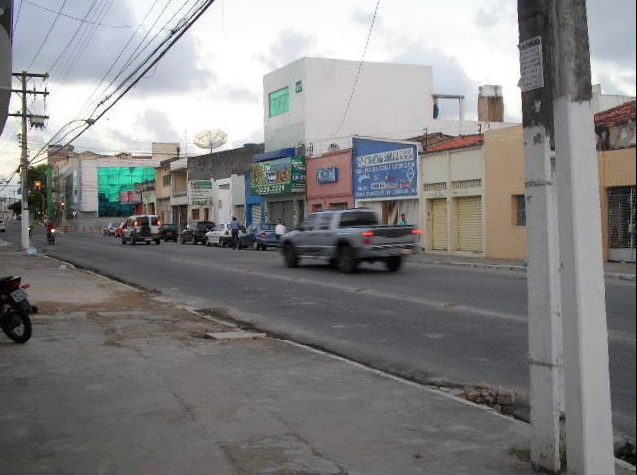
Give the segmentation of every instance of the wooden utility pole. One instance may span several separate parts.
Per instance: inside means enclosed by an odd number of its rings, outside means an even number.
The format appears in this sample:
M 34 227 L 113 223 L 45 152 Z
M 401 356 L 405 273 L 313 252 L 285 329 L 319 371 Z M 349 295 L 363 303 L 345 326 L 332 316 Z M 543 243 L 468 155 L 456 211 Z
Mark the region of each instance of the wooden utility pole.
M 21 83 L 21 89 L 11 90 L 13 92 L 21 95 L 21 113 L 8 114 L 9 116 L 22 118 L 21 145 L 21 155 L 20 166 L 22 202 L 21 225 L 21 246 L 23 251 L 27 250 L 30 246 L 29 231 L 29 224 L 30 218 L 28 204 L 28 191 L 27 174 L 29 165 L 28 160 L 27 121 L 29 119 L 43 122 L 48 116 L 37 115 L 29 114 L 27 108 L 27 99 L 28 95 L 48 95 L 47 91 L 27 90 L 27 82 L 28 78 L 48 78 L 48 74 L 31 74 L 24 71 L 21 73 L 13 73 L 12 76 L 19 78 Z

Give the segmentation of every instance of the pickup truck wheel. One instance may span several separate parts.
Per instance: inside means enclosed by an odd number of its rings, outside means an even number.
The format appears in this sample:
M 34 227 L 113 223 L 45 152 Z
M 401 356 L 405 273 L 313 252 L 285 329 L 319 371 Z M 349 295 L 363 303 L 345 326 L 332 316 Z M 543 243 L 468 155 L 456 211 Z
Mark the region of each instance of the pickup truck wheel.
M 284 257 L 287 267 L 293 268 L 298 267 L 298 263 L 299 259 L 295 249 L 293 245 L 287 242 L 284 246 Z
M 338 258 L 337 262 L 338 268 L 341 272 L 348 274 L 355 273 L 358 263 L 356 259 L 355 252 L 352 248 L 348 246 L 344 246 L 339 249 L 338 254 Z
M 155 239 L 155 243 L 156 245 L 160 245 L 161 241 L 161 239 Z
M 394 272 L 398 271 L 400 269 L 402 262 L 402 258 L 399 256 L 393 256 L 395 257 L 390 257 L 386 259 L 385 263 L 389 271 Z

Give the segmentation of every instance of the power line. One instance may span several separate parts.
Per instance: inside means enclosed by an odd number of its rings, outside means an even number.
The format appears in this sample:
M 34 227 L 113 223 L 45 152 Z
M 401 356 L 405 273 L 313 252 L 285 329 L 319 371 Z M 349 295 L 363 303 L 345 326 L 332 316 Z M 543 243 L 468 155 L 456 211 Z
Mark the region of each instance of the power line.
M 22 8 L 23 2 L 25 0 L 21 0 L 19 5 L 18 10 L 13 26 L 12 31 L 12 35 L 11 39 L 13 40 L 13 37 L 17 28 Z
M 57 22 L 68 0 L 64 0 L 64 1 L 59 10 L 54 20 L 45 37 L 35 55 L 29 65 L 26 69 L 29 71 L 38 57 L 47 41 Z M 26 2 L 29 3 L 31 2 Z
M 127 82 L 132 81 L 97 117 L 86 120 L 86 124 L 81 131 L 66 142 L 65 147 L 78 138 L 96 122 L 101 118 L 129 91 L 137 84 L 190 28 L 206 11 L 216 0 L 205 0 L 192 14 L 189 18 L 182 20 L 174 30 L 171 31 L 171 35 L 167 38 L 140 64 L 139 69 L 149 63 L 140 73 L 138 68 L 136 77 L 132 77 L 134 73 L 128 76 L 120 85 L 116 90 L 122 89 Z M 40 163 L 45 158 L 38 159 L 50 145 L 55 145 L 50 141 L 39 150 L 30 162 L 30 164 Z M 57 144 L 62 142 L 58 139 Z M 160 48 L 165 45 L 163 49 Z
M 361 60 L 360 60 L 357 73 L 350 96 L 342 119 L 338 128 L 334 135 L 338 136 L 345 121 L 351 105 L 355 92 L 362 68 L 364 60 L 368 47 L 374 27 L 376 18 L 378 13 L 380 2 L 382 0 L 377 0 L 376 6 L 370 27 Z
M 90 13 L 95 6 L 98 0 L 93 0 L 93 1 L 83 20 L 78 26 L 74 33 L 70 39 L 67 43 L 65 47 L 54 61 L 52 65 L 47 69 L 50 74 L 56 66 L 60 60 L 64 55 L 76 37 L 80 30 L 84 25 Z
M 101 23 L 94 22 L 89 20 L 81 19 L 77 17 L 68 14 L 57 12 L 53 10 L 35 3 L 27 0 L 22 0 L 26 3 L 33 6 L 46 11 L 54 13 L 58 13 L 58 15 L 83 23 L 89 24 L 93 24 L 104 27 L 121 29 L 134 28 L 130 25 L 113 25 Z

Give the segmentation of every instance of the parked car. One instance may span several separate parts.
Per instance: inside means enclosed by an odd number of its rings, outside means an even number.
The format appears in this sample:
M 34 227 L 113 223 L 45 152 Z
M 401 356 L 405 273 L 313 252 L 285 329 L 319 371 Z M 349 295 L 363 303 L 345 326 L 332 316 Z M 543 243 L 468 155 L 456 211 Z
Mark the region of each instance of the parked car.
M 210 231 L 215 227 L 215 223 L 211 221 L 195 221 L 188 224 L 181 232 L 180 236 L 180 240 L 181 244 L 186 244 L 187 242 L 191 242 L 194 244 L 202 243 L 202 244 L 206 242 L 206 233 Z
M 171 241 L 177 242 L 178 238 L 178 234 L 177 225 L 170 223 L 162 224 L 161 229 L 160 235 L 164 242 Z
M 230 224 L 226 223 L 227 224 L 219 224 L 206 234 L 206 239 L 205 243 L 209 246 L 213 245 L 223 247 L 232 246 L 232 238 Z M 240 243 L 242 247 L 248 247 L 252 242 L 245 238 L 247 236 L 246 232 L 240 230 L 239 233 Z
M 114 236 L 117 229 L 119 225 L 119 223 L 111 222 L 103 229 L 103 235 L 106 236 Z
M 149 245 L 153 240 L 158 246 L 161 241 L 160 231 L 161 229 L 161 221 L 157 215 L 133 215 L 128 218 L 124 224 L 121 236 L 122 244 L 130 243 L 132 246 L 138 242 L 144 242 Z
M 0 232 L 6 232 L 6 229 L 4 221 L 0 219 Z
M 246 247 L 252 247 L 256 250 L 267 250 L 268 247 L 278 247 L 279 241 L 275 234 L 275 224 L 265 223 L 259 223 L 248 226 L 246 234 Z

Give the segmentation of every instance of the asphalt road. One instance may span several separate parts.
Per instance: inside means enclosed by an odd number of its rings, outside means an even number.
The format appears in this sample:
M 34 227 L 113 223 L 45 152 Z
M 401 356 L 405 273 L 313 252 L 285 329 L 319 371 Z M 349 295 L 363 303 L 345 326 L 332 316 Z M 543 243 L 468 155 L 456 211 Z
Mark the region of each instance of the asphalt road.
M 277 251 L 234 250 L 172 243 L 124 246 L 115 238 L 87 235 L 60 236 L 55 246 L 45 245 L 44 230 L 34 235 L 34 244 L 44 252 L 98 272 L 187 302 L 197 309 L 213 309 L 264 330 L 341 355 L 379 369 L 422 382 L 455 385 L 467 385 L 484 382 L 526 393 L 528 388 L 526 296 L 526 278 L 523 272 L 445 266 L 411 262 L 398 273 L 388 273 L 381 264 L 363 265 L 356 275 L 343 275 L 324 266 L 309 264 L 297 269 L 287 269 Z M 636 361 L 635 282 L 607 280 L 607 294 L 612 402 L 616 435 L 635 439 Z M 11 231 L 4 238 L 11 240 Z

